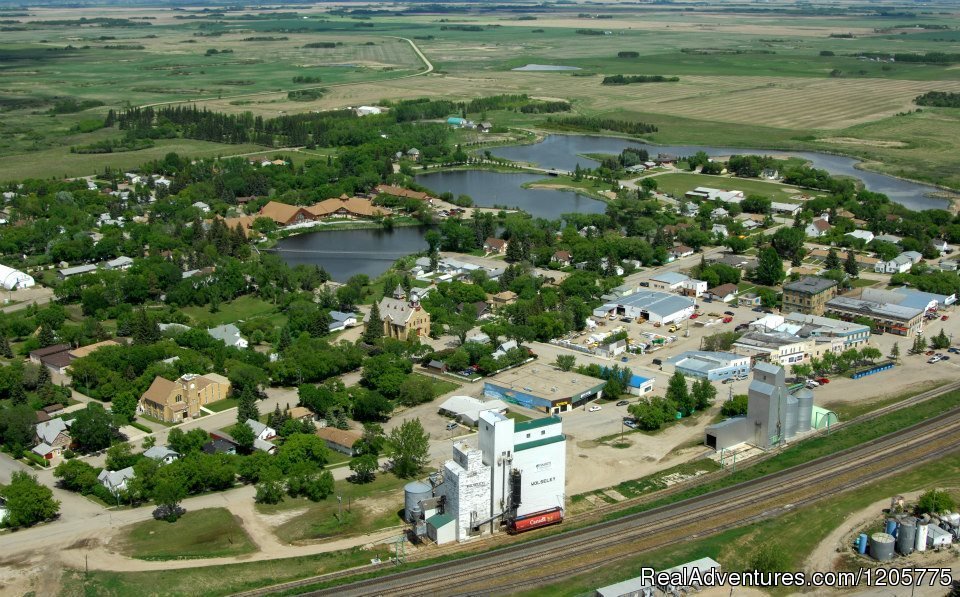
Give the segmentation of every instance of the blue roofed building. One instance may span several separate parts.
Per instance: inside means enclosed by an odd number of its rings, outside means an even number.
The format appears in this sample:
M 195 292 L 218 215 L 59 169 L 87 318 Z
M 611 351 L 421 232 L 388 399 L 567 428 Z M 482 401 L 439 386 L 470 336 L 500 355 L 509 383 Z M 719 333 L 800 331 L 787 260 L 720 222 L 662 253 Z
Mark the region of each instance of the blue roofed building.
M 621 296 L 612 296 L 600 307 L 593 311 L 594 317 L 604 317 L 610 315 L 626 316 L 655 323 L 667 324 L 682 321 L 694 313 L 694 299 L 669 293 L 645 288 L 641 288 L 629 294 Z

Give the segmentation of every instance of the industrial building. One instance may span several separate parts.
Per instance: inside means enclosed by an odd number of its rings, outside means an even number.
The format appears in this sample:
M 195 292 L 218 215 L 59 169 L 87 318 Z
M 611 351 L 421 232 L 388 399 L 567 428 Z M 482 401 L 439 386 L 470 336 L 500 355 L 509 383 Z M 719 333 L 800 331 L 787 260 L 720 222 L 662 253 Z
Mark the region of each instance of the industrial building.
M 533 528 L 562 521 L 564 507 L 566 441 L 560 417 L 549 417 L 517 423 L 492 409 L 480 412 L 477 445 L 473 446 L 461 441 L 453 444 L 453 458 L 445 463 L 439 476 L 432 479 L 430 483 L 410 483 L 405 490 L 405 518 L 418 526 L 418 534 L 425 535 L 439 544 L 467 540 L 482 534 L 495 532 L 504 526 L 511 529 Z
M 484 396 L 489 399 L 499 400 L 549 414 L 569 411 L 595 398 L 601 398 L 605 381 L 573 372 L 563 372 L 551 367 L 531 363 L 527 365 L 502 372 L 484 382 Z
M 613 297 L 607 302 L 592 312 L 595 317 L 604 317 L 610 315 L 626 316 L 655 323 L 667 324 L 682 321 L 694 313 L 694 300 L 689 298 L 665 292 L 642 288 L 622 296 Z
M 758 363 L 753 370 L 753 378 L 748 389 L 748 410 L 745 416 L 732 418 L 707 427 L 705 431 L 705 445 L 718 450 L 728 449 L 743 443 L 748 443 L 765 450 L 781 445 L 800 434 L 835 423 L 837 419 L 835 413 L 813 406 L 813 394 L 809 389 L 801 388 L 794 394 L 790 393 L 785 383 L 785 370 L 781 367 L 765 363 Z
M 508 405 L 503 401 L 494 399 L 484 402 L 476 398 L 469 396 L 452 396 L 441 404 L 438 409 L 439 414 L 452 417 L 462 424 L 474 427 L 478 425 L 480 412 L 487 410 L 493 410 L 502 414 L 506 412 Z
M 643 575 L 622 582 L 596 589 L 595 596 L 600 597 L 652 597 L 658 594 L 674 596 L 694 592 L 699 592 L 708 583 L 680 584 L 671 583 L 665 584 L 657 584 L 658 579 L 676 580 L 700 578 L 702 582 L 709 571 L 721 572 L 721 564 L 710 558 L 702 558 L 661 571 Z
M 747 375 L 751 367 L 751 357 L 727 352 L 701 351 L 687 351 L 663 361 L 664 366 L 670 366 L 675 371 L 689 377 L 702 378 L 712 381 L 734 378 Z

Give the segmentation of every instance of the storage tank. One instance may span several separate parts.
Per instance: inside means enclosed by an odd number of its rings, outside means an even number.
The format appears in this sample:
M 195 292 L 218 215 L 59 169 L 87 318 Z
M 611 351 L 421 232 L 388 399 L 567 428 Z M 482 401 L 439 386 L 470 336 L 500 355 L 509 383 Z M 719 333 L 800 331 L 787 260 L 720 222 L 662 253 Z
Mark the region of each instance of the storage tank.
M 430 484 L 422 481 L 413 481 L 405 485 L 404 489 L 405 503 L 404 516 L 406 521 L 411 523 L 417 520 L 420 516 L 422 512 L 420 501 L 432 497 L 432 488 Z
M 865 533 L 861 533 L 858 538 L 857 545 L 857 550 L 860 555 L 866 554 L 868 545 L 868 537 Z
M 960 526 L 960 514 L 954 512 L 950 512 L 942 517 L 950 524 L 955 527 Z
M 926 550 L 928 533 L 928 523 L 922 520 L 917 526 L 916 532 L 915 551 L 922 552 Z
M 899 526 L 899 531 L 896 540 L 896 549 L 898 553 L 905 556 L 909 555 L 914 551 L 916 538 L 916 521 L 913 517 L 903 518 Z
M 789 440 L 795 436 L 798 428 L 798 401 L 795 397 L 791 396 L 786 399 L 786 408 L 784 424 L 784 438 Z
M 887 518 L 885 526 L 885 533 L 895 537 L 896 534 L 897 524 L 897 520 L 893 518 Z
M 870 543 L 869 548 L 871 557 L 879 561 L 888 561 L 893 558 L 894 552 L 895 540 L 893 536 L 887 533 L 874 533 L 870 538 Z
M 810 389 L 802 388 L 795 395 L 798 401 L 797 432 L 802 433 L 810 431 L 812 424 L 812 415 L 814 399 L 813 393 Z

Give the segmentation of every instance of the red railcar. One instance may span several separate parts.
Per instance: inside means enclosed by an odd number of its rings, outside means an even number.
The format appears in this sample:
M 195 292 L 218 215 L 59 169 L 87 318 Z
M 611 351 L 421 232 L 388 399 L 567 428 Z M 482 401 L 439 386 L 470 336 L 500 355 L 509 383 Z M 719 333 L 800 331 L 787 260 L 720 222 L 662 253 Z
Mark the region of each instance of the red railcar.
M 563 521 L 563 510 L 558 507 L 553 509 L 537 512 L 511 521 L 508 528 L 508 533 L 515 534 L 559 523 Z

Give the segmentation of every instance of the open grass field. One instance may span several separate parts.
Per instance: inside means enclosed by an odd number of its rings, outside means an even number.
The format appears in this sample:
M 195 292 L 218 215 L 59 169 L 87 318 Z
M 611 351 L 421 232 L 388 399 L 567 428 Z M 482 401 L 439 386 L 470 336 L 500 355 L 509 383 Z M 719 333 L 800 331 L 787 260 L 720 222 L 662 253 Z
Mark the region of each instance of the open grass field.
M 220 304 L 217 313 L 211 313 L 207 307 L 187 307 L 182 310 L 195 321 L 198 326 L 207 327 L 213 327 L 227 323 L 257 318 L 284 318 L 279 313 L 276 306 L 252 295 L 244 295 L 232 301 Z
M 742 179 L 726 176 L 719 176 L 690 173 L 670 173 L 659 175 L 654 177 L 658 185 L 658 189 L 678 198 L 682 198 L 686 192 L 700 186 L 716 188 L 723 190 L 741 190 L 747 196 L 755 194 L 767 197 L 773 201 L 797 203 L 800 195 L 808 195 L 808 191 L 802 191 L 792 186 L 749 179 Z
M 239 555 L 256 551 L 256 546 L 236 518 L 225 508 L 211 508 L 189 512 L 174 523 L 152 520 L 131 525 L 119 540 L 119 551 L 131 557 L 150 560 L 192 558 L 222 557 Z

